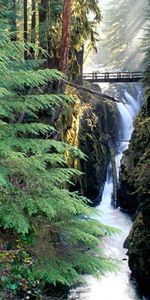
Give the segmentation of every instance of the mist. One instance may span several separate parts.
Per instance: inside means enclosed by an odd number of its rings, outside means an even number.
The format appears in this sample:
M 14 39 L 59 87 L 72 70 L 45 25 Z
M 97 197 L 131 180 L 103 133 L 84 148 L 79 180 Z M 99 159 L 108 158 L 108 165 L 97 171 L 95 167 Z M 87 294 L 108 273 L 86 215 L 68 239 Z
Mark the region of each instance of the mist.
M 91 65 L 91 60 L 92 58 L 92 63 L 95 62 L 95 67 L 93 71 L 96 71 L 105 69 L 131 71 L 138 71 L 143 69 L 142 60 L 143 62 L 144 54 L 142 51 L 142 41 L 144 34 L 144 28 L 146 24 L 145 19 L 146 11 L 148 4 L 148 0 L 125 0 L 100 0 L 99 3 L 102 13 L 102 20 L 100 25 L 98 25 L 97 30 L 99 34 L 99 40 L 97 43 L 97 53 L 92 53 L 85 61 L 85 65 L 84 67 L 86 71 Z

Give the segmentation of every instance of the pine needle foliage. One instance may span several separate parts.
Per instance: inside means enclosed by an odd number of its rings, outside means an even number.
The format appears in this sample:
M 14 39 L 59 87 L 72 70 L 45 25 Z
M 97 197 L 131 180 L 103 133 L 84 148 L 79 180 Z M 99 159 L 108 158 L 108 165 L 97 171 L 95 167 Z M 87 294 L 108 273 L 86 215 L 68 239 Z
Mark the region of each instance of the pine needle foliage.
M 114 264 L 109 258 L 105 258 L 103 254 L 99 249 L 99 244 L 102 237 L 108 233 L 115 233 L 113 229 L 103 225 L 91 217 L 97 211 L 87 206 L 87 199 L 69 191 L 66 187 L 71 183 L 71 179 L 74 174 L 80 175 L 80 171 L 69 168 L 65 162 L 65 151 L 73 153 L 80 158 L 84 158 L 84 155 L 78 150 L 62 142 L 48 138 L 53 134 L 54 128 L 48 124 L 41 121 L 38 114 L 42 110 L 54 108 L 57 105 L 64 105 L 74 100 L 71 97 L 59 94 L 55 95 L 49 94 L 44 94 L 43 87 L 50 81 L 62 79 L 62 74 L 56 70 L 42 69 L 37 69 L 37 64 L 29 64 L 25 62 L 23 56 L 24 48 L 22 44 L 11 40 L 10 28 L 5 14 L 1 13 L 0 18 L 0 60 L 1 67 L 0 72 L 0 157 L 1 161 L 0 168 L 0 226 L 4 229 L 10 230 L 17 233 L 21 237 L 34 236 L 32 247 L 34 254 L 34 259 L 32 263 L 32 269 L 36 278 L 55 284 L 59 282 L 67 285 L 77 282 L 82 273 L 98 275 L 106 271 L 111 271 L 115 269 Z

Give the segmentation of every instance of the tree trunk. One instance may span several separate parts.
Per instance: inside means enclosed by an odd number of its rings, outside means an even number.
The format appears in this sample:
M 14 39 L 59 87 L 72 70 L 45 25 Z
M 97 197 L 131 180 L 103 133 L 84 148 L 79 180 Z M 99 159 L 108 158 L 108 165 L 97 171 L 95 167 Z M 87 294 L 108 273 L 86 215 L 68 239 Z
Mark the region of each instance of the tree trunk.
M 13 15 L 11 25 L 13 34 L 11 38 L 12 41 L 16 41 L 17 39 L 17 9 L 16 0 L 12 0 L 12 10 L 14 13 L 14 17 Z
M 32 33 L 31 38 L 31 42 L 35 44 L 35 38 L 36 32 L 35 34 L 36 20 L 36 9 L 35 0 L 32 0 L 32 18 L 31 29 Z
M 71 28 L 71 20 L 72 4 L 72 0 L 64 0 L 63 18 L 62 25 L 62 36 L 60 53 L 59 68 L 59 70 L 66 74 L 67 74 L 68 69 L 69 55 L 70 42 Z
M 83 71 L 84 55 L 84 45 L 83 45 L 81 50 L 77 52 L 76 50 L 76 54 L 77 62 L 79 66 L 79 74 L 77 78 L 77 83 L 81 85 L 83 84 L 83 78 L 82 80 L 83 75 Z
M 49 23 L 51 17 L 50 12 L 51 14 L 50 7 L 50 0 L 48 0 L 47 13 L 47 50 L 49 55 L 47 59 L 47 67 L 50 67 L 51 61 L 50 53 L 51 51 L 51 36 L 49 26 L 50 21 Z
M 31 29 L 31 43 L 33 43 L 35 48 L 31 47 L 31 52 L 32 58 L 37 58 L 39 53 L 39 17 L 38 4 L 37 0 L 32 0 L 32 12 Z
M 46 31 L 48 31 L 47 24 L 47 14 L 48 4 L 48 0 L 41 0 L 41 2 L 39 8 L 39 43 L 40 47 L 46 50 L 47 50 L 47 36 L 48 32 Z
M 48 0 L 41 0 L 41 2 L 39 10 L 39 22 L 42 23 L 46 21 L 46 14 L 47 16 L 46 11 L 48 4 Z
M 28 28 L 28 0 L 24 0 L 24 44 L 26 44 L 28 40 L 28 32 L 27 34 Z M 26 59 L 28 58 L 28 54 L 27 50 L 24 50 L 24 58 Z

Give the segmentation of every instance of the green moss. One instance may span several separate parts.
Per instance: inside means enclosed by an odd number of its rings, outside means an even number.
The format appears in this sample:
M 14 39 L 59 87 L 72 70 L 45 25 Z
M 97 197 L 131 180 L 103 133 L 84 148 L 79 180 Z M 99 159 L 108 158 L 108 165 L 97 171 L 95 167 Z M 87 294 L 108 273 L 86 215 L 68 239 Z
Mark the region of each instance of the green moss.
M 82 151 L 87 156 L 87 160 L 77 160 L 66 153 L 66 160 L 68 164 L 74 167 L 79 167 L 83 174 L 83 176 L 74 178 L 75 185 L 74 189 L 79 189 L 81 193 L 89 197 L 94 203 L 100 191 L 101 195 L 106 177 L 107 166 L 112 156 L 112 151 L 114 154 L 115 142 L 118 131 L 118 118 L 116 106 L 113 102 L 104 100 L 99 97 L 86 92 L 78 92 L 74 89 L 68 87 L 66 92 L 76 97 L 76 103 L 72 104 L 72 106 L 65 107 L 65 110 L 62 110 L 57 120 L 57 128 L 60 133 L 60 138 L 66 142 L 76 147 L 79 147 Z
M 86 93 L 82 93 L 81 97 L 83 105 L 83 112 L 79 134 L 79 145 L 81 150 L 86 154 L 88 158 L 86 162 L 81 163 L 81 169 L 84 173 L 82 185 L 82 189 L 85 195 L 91 198 L 95 205 L 100 200 L 104 185 L 106 177 L 107 167 L 111 157 L 111 149 L 115 149 L 115 142 L 118 131 L 118 118 L 117 111 L 115 103 L 110 103 L 110 101 L 105 101 L 101 98 L 97 96 Z M 99 199 L 97 198 L 99 194 Z
M 125 154 L 122 165 L 121 184 L 125 184 L 127 194 L 128 198 L 127 197 L 126 205 L 132 204 L 134 200 L 136 200 L 135 204 L 136 212 L 136 217 L 134 221 L 132 229 L 129 236 L 129 264 L 132 271 L 134 275 L 143 286 L 147 289 L 150 285 L 150 241 L 150 221 L 149 217 L 150 213 L 150 148 L 150 124 L 149 120 L 150 114 L 149 108 L 148 99 L 146 99 L 141 111 L 139 115 L 134 124 L 135 128 L 128 151 L 125 152 Z
M 139 213 L 138 213 L 129 236 L 129 252 L 128 250 L 129 258 L 129 265 L 132 271 L 136 278 L 140 280 L 140 283 L 144 278 L 145 282 L 150 282 L 150 261 L 149 257 L 150 251 L 150 222 L 148 217 L 146 220 L 144 212 L 141 209 Z M 150 214 L 150 209 L 149 212 Z

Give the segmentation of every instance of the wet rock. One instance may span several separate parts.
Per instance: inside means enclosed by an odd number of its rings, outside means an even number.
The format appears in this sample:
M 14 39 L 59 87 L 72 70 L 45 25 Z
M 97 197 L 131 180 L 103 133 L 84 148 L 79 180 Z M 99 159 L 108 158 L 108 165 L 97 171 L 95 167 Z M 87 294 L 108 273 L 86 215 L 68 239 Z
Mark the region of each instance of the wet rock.
M 149 181 L 150 175 L 150 125 L 149 118 L 150 114 L 149 107 L 149 97 L 145 102 L 143 106 L 142 110 L 137 119 L 135 123 L 135 130 L 134 130 L 129 148 L 127 152 L 125 152 L 122 162 L 121 173 L 121 178 L 120 186 L 118 192 L 119 203 L 121 207 L 127 209 L 131 212 L 136 211 L 132 228 L 130 233 L 123 246 L 128 249 L 129 262 L 129 266 L 131 270 L 134 277 L 137 281 L 145 294 L 146 295 L 150 295 L 150 216 L 150 179 Z
M 129 245 L 129 239 L 128 236 L 124 242 L 123 247 L 126 249 L 128 249 Z M 126 254 L 127 256 L 127 253 Z
M 87 156 L 87 160 L 80 162 L 81 169 L 84 173 L 81 184 L 82 184 L 82 190 L 84 195 L 91 199 L 93 204 L 96 205 L 100 202 L 103 191 L 106 178 L 108 164 L 111 158 L 111 147 L 115 149 L 116 143 L 116 139 L 118 132 L 118 118 L 117 111 L 115 103 L 108 102 L 104 102 L 100 97 L 93 95 L 89 95 L 85 94 L 83 97 L 84 101 L 84 109 L 83 114 L 80 125 L 79 136 L 79 142 L 80 148 Z
M 135 220 L 131 231 L 128 240 L 129 238 L 129 246 L 128 250 L 129 260 L 129 266 L 132 271 L 133 276 L 135 277 L 140 284 L 143 289 L 150 295 L 150 222 L 149 218 L 145 218 L 143 212 L 140 212 L 137 216 Z M 149 212 L 150 214 L 150 209 Z
M 129 184 L 128 180 L 128 176 L 127 165 L 129 154 L 129 150 L 125 151 L 121 162 L 120 175 L 120 182 L 118 186 L 117 192 L 117 196 L 118 206 L 125 212 L 132 214 L 136 211 L 138 204 L 137 198 L 135 194 L 133 194 L 134 187 L 133 186 L 131 182 Z
M 78 167 L 83 172 L 83 176 L 76 177 L 74 180 L 75 186 L 73 188 L 80 191 L 85 196 L 89 198 L 92 202 L 91 204 L 95 206 L 100 202 L 104 187 L 107 171 L 107 167 L 111 158 L 112 149 L 114 150 L 116 146 L 116 140 L 118 133 L 118 113 L 116 105 L 112 100 L 104 101 L 102 97 L 81 91 L 75 104 L 71 107 L 69 106 L 68 110 L 62 111 L 58 118 L 57 125 L 58 129 L 61 130 L 61 139 L 70 144 L 76 147 L 79 147 L 82 152 L 86 155 L 87 159 L 85 160 L 77 160 L 72 157 L 67 157 L 68 164 L 75 168 Z M 92 85 L 92 89 L 101 90 L 99 86 Z

